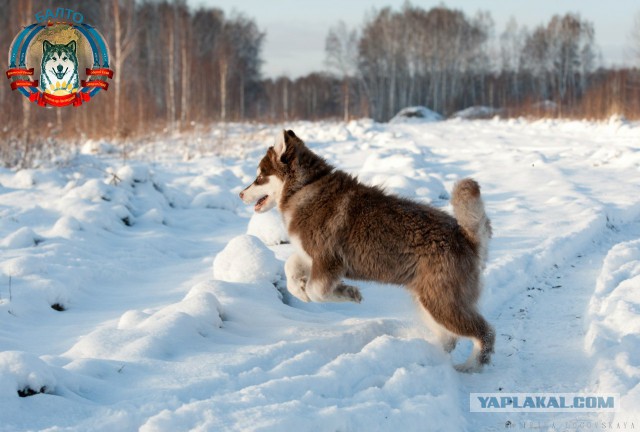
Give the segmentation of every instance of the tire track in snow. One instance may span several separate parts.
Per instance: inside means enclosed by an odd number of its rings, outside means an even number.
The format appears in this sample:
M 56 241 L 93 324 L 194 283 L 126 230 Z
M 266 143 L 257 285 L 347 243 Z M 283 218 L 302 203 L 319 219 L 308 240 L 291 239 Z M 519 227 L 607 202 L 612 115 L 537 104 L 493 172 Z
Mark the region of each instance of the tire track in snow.
M 514 282 L 510 287 L 520 291 L 496 310 L 491 319 L 497 330 L 496 352 L 492 365 L 481 374 L 462 378 L 461 400 L 468 401 L 470 392 L 541 393 L 585 392 L 591 386 L 591 376 L 596 359 L 588 356 L 584 348 L 584 339 L 587 327 L 585 318 L 603 262 L 609 250 L 620 242 L 640 237 L 640 225 L 635 217 L 622 222 L 606 215 L 595 219 L 583 233 L 578 234 L 580 246 L 573 248 L 569 246 L 559 256 L 552 250 L 545 251 L 547 255 L 543 260 L 547 265 L 534 272 L 529 279 Z M 605 418 L 594 413 L 469 413 L 470 430 L 489 431 L 511 428 L 523 429 L 535 427 L 544 430 L 590 430 L 585 426 Z M 636 207 L 632 213 L 639 214 Z
M 557 124 L 547 129 L 537 126 L 524 130 L 500 123 L 498 140 L 493 123 L 461 123 L 460 128 L 475 128 L 474 147 L 455 145 L 460 139 L 451 128 L 436 124 L 429 127 L 429 146 L 435 157 L 431 169 L 437 171 L 446 170 L 448 176 L 473 176 L 481 183 L 487 207 L 495 229 L 485 291 L 481 301 L 481 309 L 496 327 L 498 335 L 493 365 L 481 374 L 461 377 L 460 401 L 462 412 L 469 413 L 469 392 L 580 391 L 590 385 L 593 362 L 584 352 L 585 316 L 604 259 L 611 246 L 631 235 L 622 230 L 616 231 L 605 212 L 613 212 L 624 221 L 634 220 L 640 209 L 631 195 L 620 195 L 621 158 L 626 153 L 612 144 L 615 164 L 596 173 L 605 181 L 593 183 L 594 168 L 601 158 L 570 125 Z M 506 425 L 523 427 L 522 420 L 539 421 L 533 427 L 549 426 L 555 416 L 548 414 L 476 414 L 468 413 L 469 430 L 504 430 Z M 399 129 L 421 142 L 427 128 L 406 126 Z M 463 361 L 467 353 L 462 349 L 454 353 L 454 362 Z M 581 420 L 577 415 L 561 415 L 554 419 Z M 637 174 L 627 171 L 626 180 L 630 186 Z

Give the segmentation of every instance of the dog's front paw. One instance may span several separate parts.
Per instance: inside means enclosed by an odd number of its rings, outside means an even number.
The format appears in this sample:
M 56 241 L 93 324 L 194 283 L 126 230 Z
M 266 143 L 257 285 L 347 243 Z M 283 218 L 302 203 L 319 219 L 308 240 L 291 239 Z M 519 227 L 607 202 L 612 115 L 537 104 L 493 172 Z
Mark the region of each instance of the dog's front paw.
M 455 349 L 458 341 L 456 337 L 451 336 L 446 338 L 442 341 L 443 350 L 444 348 L 445 352 L 450 353 Z
M 341 283 L 336 286 L 334 291 L 334 295 L 347 301 L 352 301 L 357 303 L 361 302 L 363 298 L 358 288 Z
M 287 281 L 287 289 L 289 292 L 291 294 L 302 301 L 307 302 L 311 301 L 309 297 L 306 292 L 306 285 L 307 281 L 305 277 L 300 279 L 291 279 Z

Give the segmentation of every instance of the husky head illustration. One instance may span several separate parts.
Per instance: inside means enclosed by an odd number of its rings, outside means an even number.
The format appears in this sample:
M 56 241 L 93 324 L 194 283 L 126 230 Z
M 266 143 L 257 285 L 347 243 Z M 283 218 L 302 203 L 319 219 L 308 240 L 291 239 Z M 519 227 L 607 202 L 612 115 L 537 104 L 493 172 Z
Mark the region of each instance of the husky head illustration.
M 58 95 L 63 95 L 75 92 L 79 89 L 80 85 L 78 75 L 78 62 L 76 52 L 76 41 L 73 40 L 66 44 L 53 44 L 46 40 L 43 43 L 43 53 L 41 67 L 41 77 L 40 86 L 43 91 Z

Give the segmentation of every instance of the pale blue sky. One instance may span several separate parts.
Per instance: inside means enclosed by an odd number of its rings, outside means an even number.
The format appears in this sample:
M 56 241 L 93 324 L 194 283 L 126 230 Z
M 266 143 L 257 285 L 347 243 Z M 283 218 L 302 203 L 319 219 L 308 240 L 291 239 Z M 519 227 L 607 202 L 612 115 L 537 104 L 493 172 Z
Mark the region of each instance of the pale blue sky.
M 360 27 L 366 14 L 389 5 L 398 10 L 406 0 L 324 0 L 318 1 L 300 0 L 187 0 L 192 6 L 205 5 L 223 9 L 227 14 L 237 10 L 254 19 L 261 30 L 267 32 L 263 52 L 264 65 L 263 70 L 265 77 L 274 77 L 285 74 L 293 78 L 315 71 L 324 70 L 324 43 L 328 28 L 342 20 L 352 27 Z M 443 4 L 451 8 L 461 9 L 468 15 L 474 15 L 479 10 L 489 10 L 496 24 L 496 34 L 501 33 L 510 17 L 514 16 L 520 25 L 525 25 L 530 28 L 542 23 L 546 23 L 552 15 L 575 11 L 595 25 L 597 44 L 601 50 L 605 66 L 628 64 L 628 36 L 632 27 L 634 15 L 640 11 L 640 0 L 494 0 L 413 0 L 412 4 L 426 9 Z

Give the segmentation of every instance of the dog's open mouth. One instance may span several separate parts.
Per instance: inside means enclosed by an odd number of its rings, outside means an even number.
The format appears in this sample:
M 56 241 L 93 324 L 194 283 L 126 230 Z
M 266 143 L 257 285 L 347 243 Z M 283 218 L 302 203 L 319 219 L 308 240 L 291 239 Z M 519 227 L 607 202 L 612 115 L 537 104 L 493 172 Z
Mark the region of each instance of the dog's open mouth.
M 63 78 L 67 72 L 68 68 L 61 72 L 57 72 L 56 70 L 53 70 L 54 73 L 58 79 L 63 79 Z
M 258 200 L 254 207 L 255 212 L 256 211 L 259 211 L 264 205 L 266 202 L 268 198 L 268 195 L 265 195 Z

